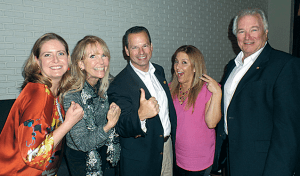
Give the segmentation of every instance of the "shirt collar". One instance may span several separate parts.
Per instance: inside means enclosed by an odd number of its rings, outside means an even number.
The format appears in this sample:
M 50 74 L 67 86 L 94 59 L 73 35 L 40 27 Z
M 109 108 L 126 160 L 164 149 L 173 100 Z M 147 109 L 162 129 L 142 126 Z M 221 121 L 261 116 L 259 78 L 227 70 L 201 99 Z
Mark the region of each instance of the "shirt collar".
M 151 62 L 149 62 L 149 68 L 148 72 L 145 72 L 140 70 L 133 66 L 131 61 L 130 60 L 130 65 L 133 69 L 139 76 L 140 78 L 144 79 L 145 77 L 145 75 L 150 74 L 154 74 L 155 70 L 155 68 Z
M 244 54 L 241 50 L 240 52 L 236 58 L 235 61 L 236 66 L 239 67 L 245 65 L 243 64 L 247 65 L 250 62 L 254 63 L 255 61 L 258 57 L 266 45 L 268 43 L 266 42 L 264 46 L 260 49 L 248 57 L 244 59 L 244 63 L 242 60 L 243 56 L 244 58 Z

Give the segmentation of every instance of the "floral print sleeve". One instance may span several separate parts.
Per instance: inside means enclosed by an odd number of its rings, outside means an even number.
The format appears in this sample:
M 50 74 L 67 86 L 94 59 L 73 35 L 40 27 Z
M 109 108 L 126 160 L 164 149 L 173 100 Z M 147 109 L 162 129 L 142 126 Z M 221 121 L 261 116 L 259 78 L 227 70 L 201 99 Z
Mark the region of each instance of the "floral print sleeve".
M 61 110 L 62 109 L 57 98 L 54 98 L 46 85 L 43 93 L 35 98 L 31 99 L 30 105 L 24 108 L 24 110 L 22 118 L 22 122 L 19 127 L 18 139 L 20 139 L 19 146 L 21 153 L 23 159 L 26 164 L 37 169 L 44 170 L 50 175 L 52 170 L 54 174 L 58 168 L 59 160 L 61 153 L 62 144 L 61 143 L 54 149 L 53 131 L 60 126 L 63 121 Z

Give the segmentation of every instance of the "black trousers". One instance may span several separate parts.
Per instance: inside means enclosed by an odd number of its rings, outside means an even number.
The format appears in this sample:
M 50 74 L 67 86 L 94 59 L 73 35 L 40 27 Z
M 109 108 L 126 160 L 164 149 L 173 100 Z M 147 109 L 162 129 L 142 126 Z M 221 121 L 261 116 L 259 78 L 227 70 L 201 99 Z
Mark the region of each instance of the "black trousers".
M 211 166 L 208 168 L 204 170 L 198 171 L 188 171 L 184 169 L 183 169 L 176 165 L 175 174 L 175 176 L 202 176 L 209 175 L 209 174 L 211 170 L 212 166 Z
M 71 176 L 85 176 L 86 174 L 86 157 L 87 153 L 85 152 L 74 150 L 66 146 L 66 151 L 65 149 L 66 155 L 66 157 L 67 161 Z M 103 173 L 104 174 L 106 163 L 107 165 L 106 156 L 107 146 L 104 146 L 99 149 L 97 149 L 97 150 L 101 157 L 102 162 L 101 169 Z

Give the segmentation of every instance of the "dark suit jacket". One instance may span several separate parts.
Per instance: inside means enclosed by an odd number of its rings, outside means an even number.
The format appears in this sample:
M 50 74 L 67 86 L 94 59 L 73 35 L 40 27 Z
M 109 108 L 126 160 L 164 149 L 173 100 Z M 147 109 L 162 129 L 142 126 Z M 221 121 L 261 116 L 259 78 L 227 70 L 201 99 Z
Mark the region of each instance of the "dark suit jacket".
M 159 115 L 146 120 L 147 133 L 142 132 L 140 120 L 138 116 L 138 112 L 140 101 L 140 88 L 144 88 L 146 100 L 152 97 L 145 85 L 129 64 L 115 77 L 115 79 L 110 85 L 108 92 L 109 102 L 115 102 L 121 109 L 121 115 L 117 124 L 116 129 L 120 136 L 121 150 L 121 176 L 160 176 L 163 155 L 162 155 L 164 143 L 164 134 L 162 125 L 160 120 Z M 173 152 L 174 150 L 174 146 L 176 130 L 176 113 L 170 93 L 168 85 L 165 79 L 164 71 L 162 67 L 155 64 L 153 64 L 156 70 L 154 74 L 160 82 L 166 93 L 169 105 L 169 112 L 171 124 L 171 134 L 173 145 Z M 136 137 L 140 135 L 142 137 Z
M 231 176 L 243 175 L 244 176 L 292 176 L 296 166 L 297 159 L 299 158 L 300 146 L 300 59 L 280 51 L 274 50 L 268 43 L 257 59 L 241 80 L 237 87 L 227 111 L 229 152 L 229 164 Z M 224 131 L 224 118 L 223 116 L 217 128 L 216 158 L 220 157 L 220 152 L 223 140 L 227 137 Z M 224 84 L 235 66 L 234 59 L 228 63 L 222 84 L 224 89 Z

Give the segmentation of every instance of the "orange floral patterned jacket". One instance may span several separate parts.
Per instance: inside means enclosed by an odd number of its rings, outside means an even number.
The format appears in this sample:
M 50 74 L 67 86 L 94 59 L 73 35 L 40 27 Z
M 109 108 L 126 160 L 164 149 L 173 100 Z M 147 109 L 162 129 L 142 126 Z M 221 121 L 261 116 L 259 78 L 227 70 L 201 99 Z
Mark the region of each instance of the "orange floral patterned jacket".
M 18 97 L 12 107 L 0 136 L 0 175 L 55 175 L 59 167 L 62 154 L 62 142 L 54 149 L 53 131 L 63 122 L 64 114 L 62 107 L 59 103 L 58 98 L 54 97 L 46 85 L 38 83 L 28 83 Z

